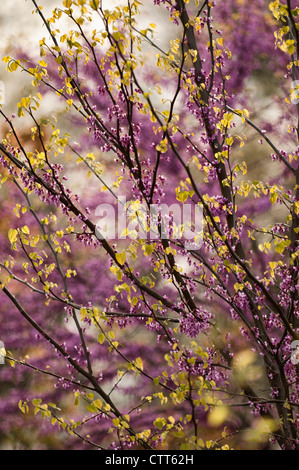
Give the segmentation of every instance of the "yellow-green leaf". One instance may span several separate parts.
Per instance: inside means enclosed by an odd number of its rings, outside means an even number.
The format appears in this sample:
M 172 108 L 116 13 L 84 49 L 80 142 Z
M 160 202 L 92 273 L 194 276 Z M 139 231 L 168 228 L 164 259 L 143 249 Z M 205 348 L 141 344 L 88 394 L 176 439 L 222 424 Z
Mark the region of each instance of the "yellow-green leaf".
M 116 259 L 119 264 L 122 265 L 126 262 L 126 253 L 124 252 L 120 253 L 117 253 L 116 255 Z
M 17 239 L 18 233 L 18 231 L 14 229 L 10 229 L 8 233 L 8 237 L 11 244 L 15 243 Z

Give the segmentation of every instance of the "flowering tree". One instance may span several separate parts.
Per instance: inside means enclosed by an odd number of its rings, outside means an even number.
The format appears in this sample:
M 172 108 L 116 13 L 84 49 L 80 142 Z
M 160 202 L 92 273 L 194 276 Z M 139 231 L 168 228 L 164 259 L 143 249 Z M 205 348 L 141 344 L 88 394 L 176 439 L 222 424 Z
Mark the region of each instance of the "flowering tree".
M 1 436 L 20 447 L 63 448 L 140 449 L 298 449 L 298 362 L 295 349 L 299 339 L 298 259 L 299 199 L 297 82 L 299 61 L 298 8 L 289 1 L 221 1 L 153 0 L 153 18 L 163 12 L 173 36 L 167 49 L 161 46 L 156 22 L 140 27 L 141 2 L 130 0 L 109 9 L 98 0 L 63 0 L 48 19 L 37 1 L 31 2 L 47 33 L 39 42 L 39 56 L 4 57 L 8 72 L 30 76 L 33 91 L 21 98 L 12 117 L 1 106 L 3 137 L 0 145 L 1 179 L 1 337 L 6 364 L 1 366 Z M 248 83 L 261 77 L 275 77 L 267 118 L 248 90 Z M 48 115 L 42 100 L 56 96 L 65 109 L 56 116 Z M 35 422 L 45 418 L 37 434 Z

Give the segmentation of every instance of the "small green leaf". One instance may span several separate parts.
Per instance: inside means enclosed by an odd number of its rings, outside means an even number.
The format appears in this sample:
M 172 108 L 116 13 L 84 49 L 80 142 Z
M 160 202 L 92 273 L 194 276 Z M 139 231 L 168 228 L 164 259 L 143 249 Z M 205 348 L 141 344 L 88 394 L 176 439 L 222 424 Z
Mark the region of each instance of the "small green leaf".
M 18 231 L 14 229 L 10 229 L 8 233 L 8 237 L 11 244 L 15 243 L 17 239 L 18 233 Z
M 119 264 L 122 265 L 126 262 L 126 253 L 124 252 L 120 253 L 117 253 L 116 255 L 116 259 Z
M 100 4 L 100 0 L 90 0 L 89 4 L 90 4 L 91 7 L 95 10 L 97 10 L 98 9 Z
M 105 337 L 104 333 L 101 333 L 98 337 L 98 341 L 100 344 L 104 344 L 103 343 L 105 339 Z

